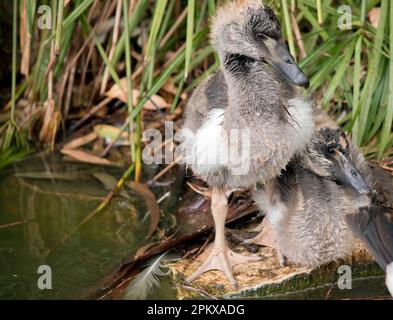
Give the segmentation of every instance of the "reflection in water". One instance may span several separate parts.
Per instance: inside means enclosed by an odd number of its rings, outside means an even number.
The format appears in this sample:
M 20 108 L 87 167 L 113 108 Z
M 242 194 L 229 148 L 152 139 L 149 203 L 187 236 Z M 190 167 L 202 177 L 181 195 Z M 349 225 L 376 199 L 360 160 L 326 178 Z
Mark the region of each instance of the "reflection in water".
M 149 229 L 149 219 L 144 219 L 147 211 L 144 201 L 129 192 L 121 192 L 114 198 L 106 209 L 98 214 L 63 243 L 60 241 L 66 236 L 90 213 L 91 213 L 108 193 L 108 182 L 118 179 L 124 171 L 110 167 L 100 167 L 67 162 L 54 158 L 32 158 L 0 171 L 0 299 L 68 299 L 87 298 L 97 288 L 97 284 L 120 265 L 123 260 L 132 257 L 138 249 L 147 244 L 145 237 Z M 288 293 L 268 295 L 250 292 L 250 296 L 255 298 L 290 299 L 326 299 L 329 291 L 329 298 L 379 297 L 387 294 L 383 276 L 376 278 L 364 278 L 360 269 L 360 279 L 354 281 L 352 290 L 331 290 L 331 278 L 326 286 L 293 291 L 292 283 Z M 164 214 L 160 222 L 161 233 L 174 225 L 172 214 L 175 210 L 179 196 L 175 196 L 180 187 L 173 184 L 167 187 L 158 188 L 157 199 L 161 198 L 171 187 L 171 196 L 164 202 L 160 203 L 160 207 Z M 160 287 L 154 289 L 147 299 L 175 299 L 176 293 L 171 276 L 160 277 Z M 49 265 L 52 270 L 52 290 L 38 290 L 37 281 L 40 276 L 37 272 L 39 265 Z M 180 181 L 180 177 L 175 177 L 175 184 Z M 227 298 L 245 298 L 235 296 Z M 333 273 L 335 279 L 338 273 Z
M 21 224 L 0 228 L 0 299 L 83 298 L 88 296 L 96 283 L 117 267 L 123 259 L 134 255 L 137 249 L 146 244 L 145 236 L 148 230 L 149 221 L 142 222 L 146 209 L 143 201 L 131 194 L 116 196 L 106 209 L 98 214 L 62 244 L 61 240 L 91 212 L 95 209 L 107 192 L 107 187 L 92 174 L 100 171 L 117 179 L 123 172 L 118 169 L 63 162 L 54 158 L 34 158 L 16 164 L 0 172 L 0 227 L 22 220 Z M 37 271 L 38 267 L 45 264 L 52 268 L 52 290 L 38 290 L 37 281 L 40 275 Z

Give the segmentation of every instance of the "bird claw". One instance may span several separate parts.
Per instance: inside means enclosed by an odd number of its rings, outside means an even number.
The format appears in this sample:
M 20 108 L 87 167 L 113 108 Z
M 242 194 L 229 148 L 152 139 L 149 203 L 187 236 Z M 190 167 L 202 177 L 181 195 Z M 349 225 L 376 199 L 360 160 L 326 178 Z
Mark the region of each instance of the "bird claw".
M 275 249 L 276 247 L 276 242 L 268 236 L 262 231 L 256 236 L 252 238 L 244 240 L 243 242 L 246 244 L 255 244 L 261 246 L 270 247 Z
M 283 268 L 287 266 L 288 266 L 287 259 L 285 256 L 279 253 L 278 254 L 278 259 L 280 267 Z
M 270 247 L 274 249 L 278 248 L 277 247 L 276 238 L 272 229 L 270 225 L 265 218 L 260 225 L 259 227 L 258 225 L 260 231 L 259 234 L 252 238 L 244 240 L 244 243 L 249 244 L 256 244 L 262 246 Z
M 213 249 L 209 256 L 203 264 L 191 275 L 186 279 L 185 283 L 190 283 L 202 274 L 208 271 L 213 270 L 219 270 L 223 272 L 233 288 L 238 289 L 238 285 L 233 275 L 232 271 L 232 267 L 236 265 L 246 263 L 258 261 L 262 258 L 258 257 L 252 256 L 247 256 L 239 254 L 233 251 L 228 248 L 222 249 L 213 248 Z

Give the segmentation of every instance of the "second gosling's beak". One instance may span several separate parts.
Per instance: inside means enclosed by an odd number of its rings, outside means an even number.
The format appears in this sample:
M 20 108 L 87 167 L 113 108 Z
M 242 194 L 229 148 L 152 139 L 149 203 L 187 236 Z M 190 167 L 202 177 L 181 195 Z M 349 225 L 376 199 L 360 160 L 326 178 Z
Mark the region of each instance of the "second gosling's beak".
M 364 195 L 369 194 L 371 191 L 367 184 L 351 160 L 345 158 L 340 161 L 339 168 L 334 175 L 337 180 L 343 184 L 348 186 L 358 193 Z
M 310 83 L 308 78 L 299 67 L 296 63 L 294 59 L 287 49 L 286 44 L 282 41 L 272 42 L 268 45 L 271 55 L 272 55 L 270 64 L 274 69 L 284 77 L 291 83 L 296 86 L 308 88 Z

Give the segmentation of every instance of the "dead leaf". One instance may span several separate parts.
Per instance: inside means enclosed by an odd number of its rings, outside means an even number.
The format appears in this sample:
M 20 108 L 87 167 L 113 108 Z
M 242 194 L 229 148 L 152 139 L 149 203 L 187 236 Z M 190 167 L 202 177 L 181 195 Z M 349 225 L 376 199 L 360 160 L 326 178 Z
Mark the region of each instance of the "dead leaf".
M 104 139 L 102 138 L 98 138 L 93 144 L 92 149 L 91 149 L 94 154 L 103 154 L 104 148 Z M 114 148 L 112 151 L 115 150 Z
M 95 125 L 93 129 L 94 131 L 94 133 L 103 138 L 107 138 L 114 139 L 120 132 L 121 131 L 120 128 L 111 125 L 103 124 L 98 124 L 100 125 Z M 121 137 L 126 138 L 128 138 L 128 134 L 125 130 L 121 133 Z
M 128 101 L 127 94 L 127 78 L 121 78 L 120 83 L 121 87 L 115 83 L 110 89 L 110 90 L 106 92 L 106 96 L 114 99 L 118 99 L 125 103 Z M 144 106 L 144 109 L 151 110 L 164 109 L 170 106 L 161 96 L 157 95 L 153 95 Z M 132 89 L 132 102 L 134 106 L 139 102 L 140 91 L 136 89 Z
M 163 85 L 162 89 L 171 94 L 175 96 L 177 95 L 178 88 L 174 85 L 172 81 L 168 81 Z M 182 100 L 186 100 L 187 99 L 187 95 L 184 91 L 180 96 L 180 97 Z
M 65 148 L 61 149 L 62 153 L 71 157 L 76 160 L 83 162 L 102 165 L 112 165 L 112 163 L 106 159 L 96 156 L 80 149 L 66 149 Z
M 130 181 L 126 183 L 128 187 L 140 195 L 144 200 L 150 212 L 150 226 L 149 231 L 146 237 L 146 239 L 150 238 L 158 226 L 160 213 L 156 198 L 155 196 L 146 185 L 137 182 L 131 181 Z
M 75 149 L 79 147 L 89 143 L 93 141 L 97 138 L 97 134 L 94 132 L 93 132 L 81 137 L 79 137 L 69 142 L 62 147 L 65 149 Z
M 105 142 L 107 143 L 111 143 L 111 141 L 115 140 L 117 136 L 121 133 L 121 134 L 118 140 L 117 138 L 116 144 L 117 146 L 121 145 L 122 146 L 128 146 L 129 144 L 129 138 L 128 132 L 125 131 L 121 132 L 121 129 L 117 127 L 109 125 L 103 124 L 99 124 L 101 125 L 95 125 L 93 129 L 96 134 L 100 137 L 106 139 L 110 140 Z
M 126 103 L 127 101 L 127 79 L 125 78 L 121 78 L 120 81 L 121 88 L 116 82 L 106 93 L 106 97 L 107 96 L 113 99 L 118 99 Z
M 53 99 L 50 99 L 44 102 L 44 108 L 45 112 L 42 126 L 39 134 L 39 138 L 41 142 L 46 143 L 50 143 L 53 147 L 55 139 L 58 125 L 60 121 L 60 112 L 55 110 L 55 103 Z
M 380 9 L 379 7 L 375 7 L 369 11 L 368 16 L 370 22 L 373 27 L 376 28 L 378 27 L 380 18 Z

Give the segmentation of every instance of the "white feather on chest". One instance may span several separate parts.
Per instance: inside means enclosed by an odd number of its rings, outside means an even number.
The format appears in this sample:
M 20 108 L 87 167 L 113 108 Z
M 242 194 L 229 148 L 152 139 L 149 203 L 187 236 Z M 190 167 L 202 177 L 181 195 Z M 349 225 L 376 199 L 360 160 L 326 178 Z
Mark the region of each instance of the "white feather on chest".
M 304 147 L 311 137 L 314 127 L 311 104 L 302 98 L 297 98 L 288 101 L 288 111 L 291 116 L 286 124 L 282 123 L 275 127 L 267 123 L 254 124 L 254 129 L 246 128 L 225 130 L 223 125 L 225 109 L 217 108 L 211 110 L 205 120 L 203 125 L 194 133 L 184 128 L 182 133 L 185 148 L 184 155 L 184 163 L 191 167 L 195 173 L 204 177 L 211 175 L 225 167 L 232 176 L 244 176 L 249 175 L 251 180 L 262 182 L 275 176 L 284 168 L 295 152 L 300 152 Z
M 293 127 L 287 128 L 294 133 L 292 135 L 288 135 L 288 139 L 294 143 L 294 148 L 296 152 L 301 151 L 310 140 L 314 130 L 314 122 L 312 108 L 309 101 L 302 98 L 296 98 L 288 101 L 289 105 L 288 111 L 292 117 L 288 120 Z

